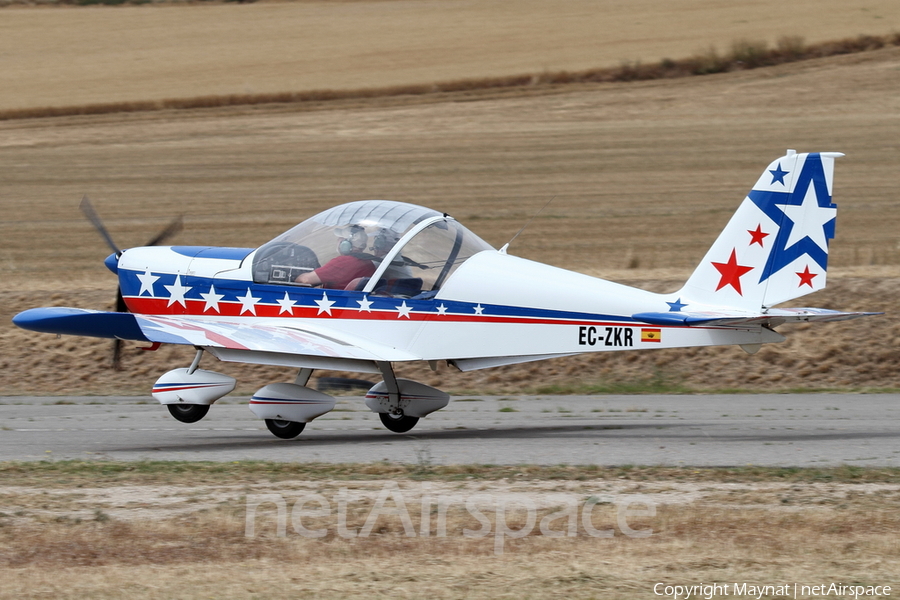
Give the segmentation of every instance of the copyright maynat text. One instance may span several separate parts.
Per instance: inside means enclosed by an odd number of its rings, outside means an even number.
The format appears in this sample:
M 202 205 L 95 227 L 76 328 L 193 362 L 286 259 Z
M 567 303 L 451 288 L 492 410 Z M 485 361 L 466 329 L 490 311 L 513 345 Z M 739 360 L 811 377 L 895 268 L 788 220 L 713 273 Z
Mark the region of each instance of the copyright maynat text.
M 799 583 L 775 585 L 759 585 L 746 583 L 678 585 L 661 583 L 654 584 L 653 594 L 677 600 L 703 599 L 708 600 L 721 596 L 758 598 L 775 596 L 795 598 L 824 597 L 846 598 L 891 597 L 891 586 L 845 585 L 841 583 L 826 583 L 814 585 L 799 584 Z

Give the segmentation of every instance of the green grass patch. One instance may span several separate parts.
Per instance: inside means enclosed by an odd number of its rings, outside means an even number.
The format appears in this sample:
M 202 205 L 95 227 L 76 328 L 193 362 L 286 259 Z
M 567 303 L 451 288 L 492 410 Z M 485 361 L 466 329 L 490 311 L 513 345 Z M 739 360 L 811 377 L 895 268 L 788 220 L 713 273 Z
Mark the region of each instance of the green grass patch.
M 612 394 L 626 395 L 631 394 L 682 394 L 697 393 L 697 391 L 686 386 L 680 381 L 671 376 L 656 372 L 653 376 L 643 379 L 622 381 L 618 380 L 608 381 L 568 383 L 558 383 L 541 386 L 528 392 L 533 394 L 554 395 L 579 395 Z

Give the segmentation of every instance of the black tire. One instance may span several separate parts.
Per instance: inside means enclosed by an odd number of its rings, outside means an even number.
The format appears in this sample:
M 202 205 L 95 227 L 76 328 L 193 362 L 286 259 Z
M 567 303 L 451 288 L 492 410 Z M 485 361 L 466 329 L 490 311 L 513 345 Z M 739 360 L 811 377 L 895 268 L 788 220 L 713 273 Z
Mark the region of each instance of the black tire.
M 194 423 L 205 417 L 209 410 L 210 405 L 186 404 L 179 403 L 177 404 L 167 404 L 170 414 L 177 420 L 184 423 Z
M 401 415 L 394 415 L 390 413 L 379 413 L 380 418 L 384 426 L 389 430 L 395 433 L 404 433 L 409 431 L 416 425 L 420 418 Z
M 292 439 L 298 436 L 304 430 L 306 423 L 272 419 L 266 419 L 265 422 L 270 432 L 282 439 Z

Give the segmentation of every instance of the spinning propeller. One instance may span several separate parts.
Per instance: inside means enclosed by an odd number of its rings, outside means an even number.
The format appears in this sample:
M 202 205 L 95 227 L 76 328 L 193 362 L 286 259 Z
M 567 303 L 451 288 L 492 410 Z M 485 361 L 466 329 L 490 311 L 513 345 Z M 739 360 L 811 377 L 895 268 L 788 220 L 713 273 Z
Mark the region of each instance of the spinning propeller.
M 115 255 L 117 260 L 123 252 L 115 243 L 112 237 L 93 207 L 86 194 L 81 200 L 80 209 L 85 216 L 104 239 Z M 144 246 L 154 246 L 162 244 L 164 241 L 178 233 L 182 228 L 182 217 L 178 216 L 171 223 L 152 239 L 147 242 Z M 114 339 L 111 363 L 112 368 L 120 370 L 120 363 L 121 347 L 122 343 L 120 339 Z M 121 287 L 117 285 L 117 291 L 115 305 L 115 312 L 129 312 L 122 294 Z

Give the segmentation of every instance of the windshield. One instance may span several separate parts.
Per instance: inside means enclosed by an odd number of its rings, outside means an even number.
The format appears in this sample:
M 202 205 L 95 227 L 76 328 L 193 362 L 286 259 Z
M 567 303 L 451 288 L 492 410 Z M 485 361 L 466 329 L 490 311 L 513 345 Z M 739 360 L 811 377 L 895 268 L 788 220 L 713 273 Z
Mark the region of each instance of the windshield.
M 453 219 L 445 217 L 430 224 L 416 234 L 409 242 L 404 245 L 392 259 L 384 275 L 380 276 L 378 284 L 392 295 L 404 295 L 403 285 L 417 293 L 436 292 L 443 285 L 451 274 L 466 260 L 476 253 L 493 248 Z M 375 286 L 374 291 L 378 292 L 379 288 Z
M 253 268 L 254 282 L 261 283 L 320 286 L 334 289 L 365 290 L 370 293 L 408 297 L 437 290 L 447 278 L 462 262 L 475 253 L 492 247 L 451 218 L 436 211 L 411 204 L 386 201 L 361 201 L 338 206 L 323 212 L 305 221 L 261 247 L 255 254 Z M 413 237 L 401 247 L 397 244 L 409 233 Z M 369 282 L 373 276 L 377 276 L 377 282 Z

